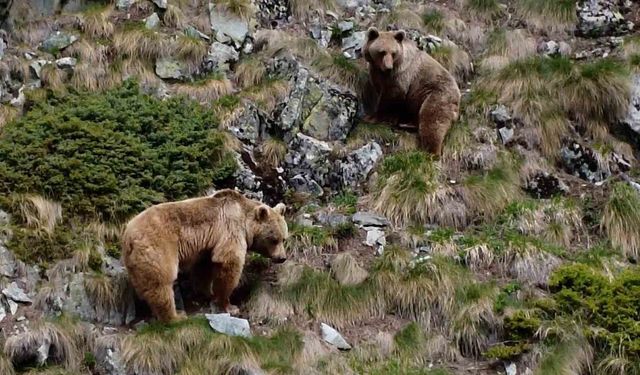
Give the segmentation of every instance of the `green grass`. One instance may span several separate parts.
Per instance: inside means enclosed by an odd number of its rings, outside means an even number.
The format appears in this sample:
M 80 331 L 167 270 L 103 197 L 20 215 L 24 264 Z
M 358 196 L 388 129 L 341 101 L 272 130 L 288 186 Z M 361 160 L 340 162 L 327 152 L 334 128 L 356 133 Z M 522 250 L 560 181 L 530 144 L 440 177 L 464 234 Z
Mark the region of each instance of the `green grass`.
M 354 192 L 350 191 L 342 191 L 333 198 L 333 201 L 337 208 L 341 209 L 347 214 L 353 214 L 356 212 L 358 200 L 358 196 Z
M 223 134 L 218 131 L 213 114 L 194 103 L 180 98 L 161 101 L 142 94 L 135 82 L 127 82 L 123 86 L 103 94 L 93 93 L 70 94 L 63 97 L 49 97 L 47 101 L 38 103 L 21 118 L 5 126 L 0 139 L 0 192 L 4 194 L 17 193 L 39 194 L 61 202 L 65 210 L 64 214 L 105 221 L 122 221 L 153 203 L 196 196 L 216 182 L 229 178 L 235 169 L 235 162 L 226 148 Z
M 424 26 L 428 31 L 436 33 L 440 33 L 443 29 L 445 25 L 445 19 L 444 14 L 440 11 L 436 9 L 428 9 L 422 14 L 422 18 Z

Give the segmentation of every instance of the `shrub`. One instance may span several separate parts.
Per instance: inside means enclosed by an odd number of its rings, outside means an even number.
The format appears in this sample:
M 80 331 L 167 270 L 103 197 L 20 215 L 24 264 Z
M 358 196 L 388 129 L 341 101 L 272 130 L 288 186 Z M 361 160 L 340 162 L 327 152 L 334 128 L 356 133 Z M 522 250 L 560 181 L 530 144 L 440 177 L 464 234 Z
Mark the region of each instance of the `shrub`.
M 37 193 L 61 202 L 66 212 L 84 217 L 96 217 L 104 221 L 120 221 L 154 203 L 169 200 L 176 200 L 199 194 L 214 183 L 230 177 L 235 169 L 235 163 L 226 148 L 223 134 L 217 130 L 212 113 L 183 98 L 160 101 L 142 94 L 135 82 L 129 81 L 120 87 L 102 94 L 90 93 L 69 94 L 63 98 L 51 96 L 44 102 L 38 103 L 22 118 L 6 126 L 0 138 L 0 193 Z

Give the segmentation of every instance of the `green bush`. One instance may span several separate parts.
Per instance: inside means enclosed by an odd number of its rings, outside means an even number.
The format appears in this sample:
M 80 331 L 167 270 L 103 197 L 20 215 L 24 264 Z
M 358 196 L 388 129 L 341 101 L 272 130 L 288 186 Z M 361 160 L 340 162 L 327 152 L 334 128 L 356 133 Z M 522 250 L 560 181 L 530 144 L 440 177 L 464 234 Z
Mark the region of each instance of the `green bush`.
M 61 97 L 51 96 L 33 106 L 25 116 L 5 126 L 0 135 L 0 194 L 21 193 L 37 193 L 61 202 L 66 213 L 109 221 L 120 221 L 154 203 L 181 199 L 199 194 L 211 185 L 229 178 L 235 170 L 235 162 L 225 146 L 225 137 L 217 128 L 213 113 L 184 98 L 177 98 L 161 101 L 141 93 L 135 82 L 128 81 L 119 88 L 103 93 L 76 93 Z

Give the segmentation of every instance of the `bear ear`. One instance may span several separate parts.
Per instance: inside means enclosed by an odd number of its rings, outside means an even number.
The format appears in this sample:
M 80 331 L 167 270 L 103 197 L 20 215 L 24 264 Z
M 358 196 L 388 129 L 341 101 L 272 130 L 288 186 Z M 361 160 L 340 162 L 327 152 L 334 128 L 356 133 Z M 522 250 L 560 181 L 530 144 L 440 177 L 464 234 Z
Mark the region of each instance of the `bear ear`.
M 274 209 L 278 214 L 283 215 L 284 215 L 286 211 L 286 207 L 284 203 L 278 203 L 274 208 Z
M 256 220 L 260 222 L 264 221 L 268 218 L 269 214 L 269 208 L 265 205 L 259 205 L 255 210 L 255 216 Z
M 367 37 L 369 41 L 376 39 L 379 35 L 379 33 L 378 29 L 374 27 L 370 27 L 367 32 Z
M 403 30 L 399 30 L 394 33 L 394 38 L 400 43 L 402 43 L 406 37 L 406 32 Z

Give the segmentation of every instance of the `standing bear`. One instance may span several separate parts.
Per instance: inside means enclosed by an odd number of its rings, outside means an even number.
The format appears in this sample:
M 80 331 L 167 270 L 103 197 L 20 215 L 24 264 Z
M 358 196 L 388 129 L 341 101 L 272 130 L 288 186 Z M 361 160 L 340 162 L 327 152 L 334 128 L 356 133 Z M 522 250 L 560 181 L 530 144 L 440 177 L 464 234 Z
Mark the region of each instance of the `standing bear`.
M 370 86 L 375 91 L 373 107 L 374 116 L 377 120 L 416 125 L 418 129 L 418 143 L 421 148 L 437 156 L 441 155 L 444 138 L 451 125 L 458 117 L 461 94 L 454 78 L 444 67 L 426 53 L 417 48 L 414 42 L 408 39 L 404 31 L 381 32 L 374 28 L 369 28 L 362 52 L 369 65 Z
M 124 263 L 133 287 L 141 298 L 147 302 L 156 318 L 166 323 L 178 319 L 174 302 L 173 283 L 177 279 L 179 271 L 189 274 L 195 287 L 206 291 L 214 300 L 219 308 L 228 313 L 237 314 L 238 308 L 230 304 L 229 297 L 238 284 L 242 273 L 247 251 L 253 251 L 270 258 L 275 262 L 280 263 L 286 260 L 284 242 L 288 235 L 288 228 L 284 218 L 285 206 L 281 203 L 272 208 L 232 190 L 221 190 L 210 196 L 156 205 L 147 209 L 129 221 L 124 232 L 122 242 Z

